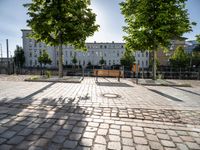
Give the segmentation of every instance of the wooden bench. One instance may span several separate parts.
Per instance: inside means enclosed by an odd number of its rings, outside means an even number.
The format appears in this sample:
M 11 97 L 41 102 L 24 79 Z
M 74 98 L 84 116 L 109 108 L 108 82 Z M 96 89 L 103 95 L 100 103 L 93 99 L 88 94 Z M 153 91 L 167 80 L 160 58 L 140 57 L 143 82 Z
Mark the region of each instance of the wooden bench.
M 118 81 L 120 81 L 120 77 L 123 77 L 123 74 L 121 70 L 102 70 L 104 69 L 100 70 L 95 69 L 94 72 L 94 76 L 96 76 L 96 80 L 97 82 L 98 80 L 97 76 L 98 77 L 117 77 L 118 79 Z

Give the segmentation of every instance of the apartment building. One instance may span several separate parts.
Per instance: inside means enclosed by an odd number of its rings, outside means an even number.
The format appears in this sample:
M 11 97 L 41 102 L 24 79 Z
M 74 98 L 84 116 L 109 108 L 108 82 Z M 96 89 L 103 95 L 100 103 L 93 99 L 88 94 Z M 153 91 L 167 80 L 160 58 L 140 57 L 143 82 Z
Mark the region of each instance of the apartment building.
M 72 63 L 72 56 L 76 56 L 79 65 L 83 66 L 87 66 L 88 63 L 91 63 L 93 65 L 99 65 L 99 62 L 102 57 L 106 61 L 105 65 L 109 66 L 116 65 L 120 65 L 120 60 L 123 55 L 125 51 L 125 43 L 117 43 L 113 42 L 109 43 L 99 43 L 96 42 L 92 43 L 86 43 L 88 50 L 89 51 L 85 52 L 79 51 L 74 49 L 73 46 L 65 45 L 63 47 L 63 64 L 66 65 L 71 65 Z M 39 66 L 38 58 L 43 50 L 46 50 L 50 56 L 52 60 L 52 64 L 48 66 L 54 68 L 58 67 L 58 52 L 57 48 L 52 46 L 48 46 L 45 44 L 41 42 L 37 43 L 34 39 L 30 39 L 27 35 L 31 33 L 31 30 L 26 30 L 22 29 L 22 35 L 23 47 L 26 60 L 25 61 L 25 66 L 28 67 L 35 67 Z M 136 61 L 141 67 L 148 68 L 149 66 L 149 53 L 148 51 L 142 52 L 138 51 L 134 53 Z

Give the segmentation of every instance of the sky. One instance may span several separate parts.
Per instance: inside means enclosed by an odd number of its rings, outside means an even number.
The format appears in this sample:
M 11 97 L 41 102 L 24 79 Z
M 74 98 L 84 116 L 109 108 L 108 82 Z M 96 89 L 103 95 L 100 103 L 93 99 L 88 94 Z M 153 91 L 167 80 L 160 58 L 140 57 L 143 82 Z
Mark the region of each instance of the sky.
M 27 9 L 23 7 L 23 4 L 32 1 L 30 0 L 0 0 L 0 51 L 2 46 L 3 53 L 3 57 L 6 57 L 6 39 L 10 40 L 9 41 L 9 47 L 10 55 L 14 56 L 13 55 L 16 45 L 22 46 L 22 34 L 21 29 L 28 29 L 26 21 L 28 18 L 27 14 Z M 125 25 L 123 16 L 120 10 L 119 3 L 124 0 L 91 0 L 91 7 L 93 11 L 97 16 L 96 20 L 100 27 L 99 31 L 94 34 L 94 36 L 88 38 L 86 42 L 113 42 L 111 41 L 118 42 L 124 42 L 123 37 L 125 34 L 121 27 Z M 186 8 L 188 9 L 189 15 L 191 21 L 195 21 L 197 24 L 193 29 L 193 31 L 183 35 L 190 40 L 194 40 L 196 34 L 200 34 L 200 0 L 189 0 L 186 4 Z

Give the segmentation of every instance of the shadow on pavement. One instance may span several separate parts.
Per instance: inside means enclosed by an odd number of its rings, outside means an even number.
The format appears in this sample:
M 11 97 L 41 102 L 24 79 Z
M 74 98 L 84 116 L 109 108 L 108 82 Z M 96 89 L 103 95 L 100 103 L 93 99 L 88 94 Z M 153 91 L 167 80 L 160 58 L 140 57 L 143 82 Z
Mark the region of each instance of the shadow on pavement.
M 14 99 L 9 101 L 9 103 L 1 103 L 0 108 L 1 109 L 0 114 L 0 149 L 38 149 L 51 149 L 53 150 L 65 148 L 68 149 L 85 149 L 83 148 L 84 143 L 81 139 L 81 135 L 87 126 L 87 122 L 85 118 L 86 115 L 85 110 L 77 106 L 74 102 L 75 98 L 66 97 L 62 97 L 58 98 L 58 100 L 45 98 L 40 100 L 36 105 L 32 103 L 36 100 L 32 98 L 41 92 L 43 92 L 51 87 L 55 83 L 51 83 L 44 87 L 29 95 L 25 97 L 14 98 Z M 29 103 L 24 104 L 23 102 L 19 103 L 20 100 L 25 100 L 30 99 Z
M 164 93 L 153 89 L 147 89 L 149 90 L 160 95 L 165 97 L 174 101 L 183 102 L 183 100 L 177 98 Z
M 193 92 L 188 90 L 176 87 L 172 87 L 174 88 L 182 91 L 188 92 L 188 93 L 200 96 L 200 94 L 198 93 Z
M 95 83 L 99 86 L 106 86 L 119 87 L 134 87 L 130 85 L 125 83 L 121 83 L 111 82 L 97 82 Z

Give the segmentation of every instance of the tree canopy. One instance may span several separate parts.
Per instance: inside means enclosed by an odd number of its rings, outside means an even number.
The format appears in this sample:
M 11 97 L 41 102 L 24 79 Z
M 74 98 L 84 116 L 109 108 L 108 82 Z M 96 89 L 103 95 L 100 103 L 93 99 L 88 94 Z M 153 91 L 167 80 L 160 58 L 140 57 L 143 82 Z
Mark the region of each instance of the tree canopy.
M 200 34 L 198 35 L 196 35 L 197 40 L 196 38 L 197 41 L 197 43 L 198 41 L 200 45 Z
M 71 61 L 72 61 L 73 64 L 76 65 L 78 61 L 77 60 L 76 56 L 74 55 Z
M 169 0 L 171 1 L 165 0 L 127 0 L 124 2 L 120 3 L 122 13 L 125 17 L 125 21 L 128 25 L 123 28 L 127 34 L 124 38 L 126 42 L 126 48 L 133 50 L 149 50 L 151 51 L 158 48 L 160 46 L 165 47 L 169 47 L 170 42 L 173 38 L 182 36 L 183 33 L 188 32 L 192 30 L 191 24 L 189 19 L 189 15 L 185 6 L 185 0 Z
M 105 60 L 103 58 L 102 56 L 99 62 L 100 65 L 104 65 L 105 64 Z
M 195 52 L 199 52 L 200 54 L 200 44 L 196 45 L 194 49 L 191 51 Z
M 52 61 L 49 55 L 46 51 L 47 50 L 43 50 L 42 54 L 38 57 L 38 62 L 42 65 L 43 63 L 45 67 L 46 65 L 47 64 L 51 64 Z
M 177 67 L 184 67 L 189 66 L 189 59 L 190 61 L 189 55 L 185 52 L 183 47 L 182 46 L 178 46 L 180 47 L 177 47 L 173 55 L 170 59 L 170 62 L 172 66 Z
M 33 30 L 30 36 L 38 41 L 43 42 L 49 45 L 54 46 L 59 46 L 58 56 L 59 68 L 59 77 L 63 77 L 63 70 L 62 45 L 72 45 L 76 49 L 83 50 L 87 50 L 85 43 L 87 37 L 93 35 L 95 31 L 97 31 L 99 26 L 95 24 L 96 19 L 96 15 L 93 13 L 91 8 L 89 8 L 90 0 L 31 0 L 33 2 L 23 5 L 28 8 L 28 14 L 30 18 L 27 22 L 29 27 Z
M 172 39 L 179 37 L 183 35 L 183 33 L 188 32 L 192 30 L 192 25 L 195 25 L 195 23 L 191 23 L 189 19 L 189 15 L 186 8 L 185 9 L 185 4 L 186 0 L 129 0 L 125 0 L 125 2 L 120 2 L 122 14 L 124 15 L 126 24 L 128 24 L 122 29 L 128 34 L 123 38 L 126 42 L 125 46 L 128 49 L 135 51 L 139 50 L 142 51 L 148 50 L 153 52 L 153 61 L 154 59 L 153 68 L 153 79 L 156 79 L 156 53 L 155 51 L 162 47 L 163 48 L 168 47 Z
M 200 66 L 200 43 L 197 45 L 196 46 L 193 50 L 192 53 L 192 65 L 198 67 Z M 198 36 L 197 37 L 197 41 L 200 42 L 200 36 L 200 35 Z
M 31 36 L 38 41 L 42 41 L 49 45 L 58 46 L 59 44 L 59 38 L 61 35 L 62 44 L 75 46 L 76 49 L 82 49 L 86 50 L 85 43 L 86 37 L 92 36 L 95 31 L 97 31 L 99 26 L 95 24 L 96 18 L 96 14 L 92 13 L 92 9 L 88 8 L 90 4 L 90 0 L 52 0 L 31 0 L 33 2 L 23 5 L 28 8 L 28 14 L 30 18 L 27 22 L 29 27 L 33 30 Z
M 21 67 L 22 67 L 25 62 L 25 58 L 23 49 L 21 49 L 23 48 L 17 45 L 16 50 L 14 52 L 14 61 L 16 66 Z
M 131 67 L 134 63 L 135 62 L 135 58 L 132 52 L 126 51 L 125 52 L 121 58 L 120 61 L 121 65 Z

